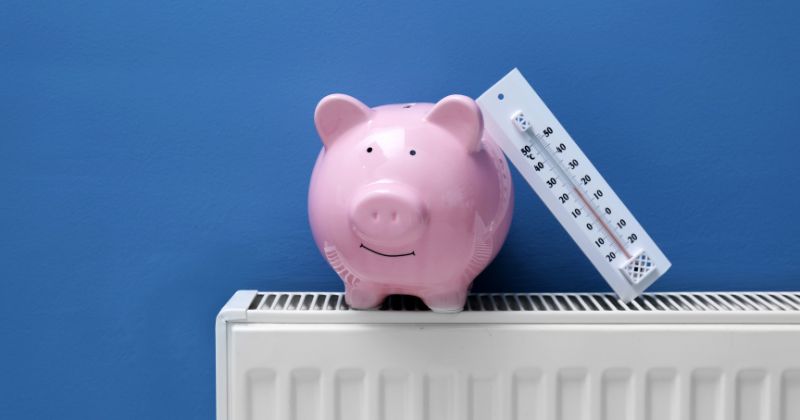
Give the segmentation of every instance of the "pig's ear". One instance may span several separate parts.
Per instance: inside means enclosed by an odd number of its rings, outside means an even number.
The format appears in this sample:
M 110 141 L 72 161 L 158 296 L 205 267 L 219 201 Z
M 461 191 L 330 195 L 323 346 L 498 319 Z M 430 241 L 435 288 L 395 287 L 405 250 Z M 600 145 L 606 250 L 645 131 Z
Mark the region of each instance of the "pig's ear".
M 314 119 L 316 127 L 324 145 L 327 149 L 345 131 L 360 123 L 367 121 L 370 117 L 371 109 L 353 97 L 343 94 L 332 94 L 323 98 L 316 107 Z
M 425 118 L 429 122 L 437 125 L 448 131 L 461 142 L 466 149 L 471 152 L 480 150 L 481 146 L 481 138 L 483 131 L 483 121 L 481 112 L 475 101 L 468 97 L 461 95 L 451 95 L 444 98 L 434 105 Z

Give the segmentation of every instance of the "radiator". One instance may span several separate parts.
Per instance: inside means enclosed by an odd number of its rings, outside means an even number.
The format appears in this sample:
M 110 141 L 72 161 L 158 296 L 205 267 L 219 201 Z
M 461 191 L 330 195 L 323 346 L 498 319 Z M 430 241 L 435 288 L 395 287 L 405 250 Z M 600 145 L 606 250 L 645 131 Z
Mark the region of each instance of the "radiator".
M 340 293 L 276 293 L 238 291 L 219 313 L 216 329 L 217 418 L 221 420 L 316 419 L 360 420 L 427 419 L 445 420 L 486 419 L 726 420 L 767 419 L 800 420 L 800 293 L 682 293 L 648 294 L 625 305 L 609 294 L 471 294 L 465 311 L 458 314 L 437 314 L 426 311 L 419 299 L 392 296 L 379 311 L 355 311 L 347 307 Z

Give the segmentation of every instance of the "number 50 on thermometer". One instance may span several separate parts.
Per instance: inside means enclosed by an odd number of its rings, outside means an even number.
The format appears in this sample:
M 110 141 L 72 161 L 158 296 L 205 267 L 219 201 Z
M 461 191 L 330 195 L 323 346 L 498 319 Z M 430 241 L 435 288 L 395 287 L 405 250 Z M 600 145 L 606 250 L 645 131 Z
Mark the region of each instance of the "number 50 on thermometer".
M 514 69 L 477 99 L 484 116 L 485 128 L 502 150 L 621 299 L 626 302 L 635 298 L 670 268 L 671 264 L 532 88 L 518 70 Z

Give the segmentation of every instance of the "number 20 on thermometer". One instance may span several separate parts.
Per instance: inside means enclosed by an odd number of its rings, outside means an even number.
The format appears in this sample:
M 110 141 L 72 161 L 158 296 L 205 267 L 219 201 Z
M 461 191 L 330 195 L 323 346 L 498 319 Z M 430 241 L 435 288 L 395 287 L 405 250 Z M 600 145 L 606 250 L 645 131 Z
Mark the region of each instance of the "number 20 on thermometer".
M 518 70 L 514 69 L 480 97 L 477 101 L 484 115 L 485 128 L 506 155 L 621 299 L 626 302 L 635 298 L 669 269 L 671 264 L 532 88 Z

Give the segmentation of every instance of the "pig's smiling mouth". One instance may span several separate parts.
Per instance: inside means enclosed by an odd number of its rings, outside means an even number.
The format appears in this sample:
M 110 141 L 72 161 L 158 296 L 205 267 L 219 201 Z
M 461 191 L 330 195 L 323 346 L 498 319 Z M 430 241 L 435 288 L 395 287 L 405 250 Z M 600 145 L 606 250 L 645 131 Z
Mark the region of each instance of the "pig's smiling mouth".
M 363 248 L 373 253 L 381 256 L 390 257 L 397 257 L 410 256 L 415 256 L 415 252 L 414 251 L 408 252 L 410 253 L 398 254 L 387 254 L 379 252 L 368 247 L 361 243 L 359 248 Z

